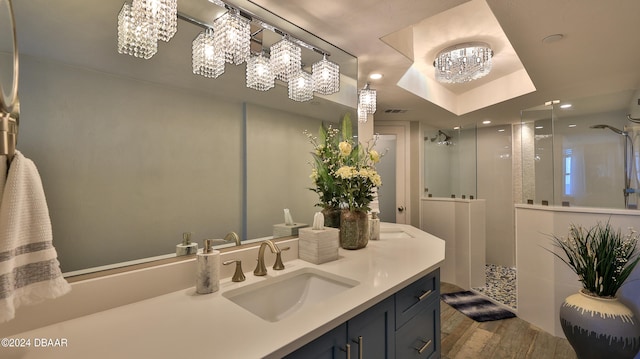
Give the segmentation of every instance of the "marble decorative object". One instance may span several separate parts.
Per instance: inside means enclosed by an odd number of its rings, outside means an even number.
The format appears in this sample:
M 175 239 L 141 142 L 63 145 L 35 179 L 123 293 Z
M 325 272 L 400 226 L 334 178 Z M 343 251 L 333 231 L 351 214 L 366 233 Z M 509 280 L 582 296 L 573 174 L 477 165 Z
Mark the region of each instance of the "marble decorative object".
M 181 256 L 197 254 L 198 250 L 198 244 L 196 243 L 190 243 L 188 244 L 178 244 L 176 247 L 176 256 Z
M 282 224 L 277 224 L 273 225 L 273 239 L 277 238 L 291 236 L 297 236 L 300 228 L 308 227 L 308 224 L 300 223 L 295 223 L 292 225 L 288 225 L 284 223 L 280 223 Z
M 338 259 L 339 237 L 339 229 L 326 227 L 321 230 L 315 230 L 311 228 L 303 228 L 299 230 L 299 238 L 298 245 L 299 251 L 298 255 L 301 260 L 316 264 L 320 264 Z
M 183 256 L 188 255 L 197 254 L 198 250 L 198 244 L 194 242 L 191 242 L 191 238 L 192 232 L 183 232 L 183 240 L 180 244 L 176 245 L 176 256 Z
M 206 294 L 215 292 L 219 290 L 220 264 L 220 251 L 214 250 L 208 253 L 199 253 L 197 256 L 196 289 L 197 294 Z

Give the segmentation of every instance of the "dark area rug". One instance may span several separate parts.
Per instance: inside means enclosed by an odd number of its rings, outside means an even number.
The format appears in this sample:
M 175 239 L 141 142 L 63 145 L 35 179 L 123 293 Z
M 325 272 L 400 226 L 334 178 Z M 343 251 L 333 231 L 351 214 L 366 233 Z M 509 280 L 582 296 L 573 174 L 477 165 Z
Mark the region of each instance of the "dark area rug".
M 512 318 L 516 316 L 515 314 L 491 302 L 480 295 L 470 291 L 463 291 L 461 292 L 449 293 L 441 295 L 441 299 L 446 303 L 475 321 L 482 322 Z

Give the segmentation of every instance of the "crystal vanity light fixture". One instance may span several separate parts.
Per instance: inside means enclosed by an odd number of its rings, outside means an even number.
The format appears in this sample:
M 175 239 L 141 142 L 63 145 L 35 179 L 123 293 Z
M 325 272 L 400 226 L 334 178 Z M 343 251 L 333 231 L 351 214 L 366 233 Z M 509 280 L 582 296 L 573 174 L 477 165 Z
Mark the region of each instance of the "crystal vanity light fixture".
M 216 78 L 225 72 L 225 60 L 216 49 L 214 43 L 214 32 L 212 28 L 208 28 L 199 34 L 192 42 L 192 69 L 194 74 L 200 75 L 209 78 Z
M 261 53 L 260 54 L 251 56 L 247 62 L 246 69 L 246 87 L 261 91 L 267 91 L 275 86 L 275 76 L 271 68 L 270 60 Z
M 157 51 L 158 46 L 157 42 L 158 36 L 157 28 L 152 24 L 146 20 L 138 6 L 137 7 L 135 2 L 131 5 L 125 2 L 118 16 L 118 53 L 125 54 L 145 59 L 151 58 Z
M 492 58 L 493 54 L 492 50 L 487 43 L 481 42 L 472 42 L 460 44 L 444 49 L 439 53 L 434 61 L 435 73 L 436 80 L 442 83 L 464 83 L 484 77 L 492 70 Z
M 296 75 L 292 76 L 288 82 L 288 97 L 294 101 L 303 102 L 311 100 L 313 97 L 313 79 L 311 74 L 301 69 L 300 69 Z
M 377 99 L 376 90 L 370 88 L 370 84 L 368 82 L 364 88 L 360 91 L 358 99 L 358 106 L 364 111 L 369 114 L 374 114 L 376 110 L 376 103 Z
M 225 13 L 213 22 L 215 45 L 220 52 L 221 56 L 224 56 L 225 61 L 231 63 L 238 65 L 247 61 L 250 55 L 250 45 L 251 37 L 249 20 L 245 18 L 235 9 L 230 9 Z
M 277 79 L 282 81 L 287 82 L 299 72 L 301 71 L 301 48 L 290 40 L 286 35 L 277 43 L 271 46 L 271 61 L 272 69 Z
M 177 0 L 134 0 L 124 4 L 118 16 L 118 52 L 145 59 L 151 58 L 158 50 L 158 40 L 169 41 L 177 31 L 177 18 L 181 19 L 204 29 L 192 42 L 192 70 L 194 74 L 214 79 L 224 73 L 226 61 L 238 65 L 247 62 L 246 73 L 246 86 L 263 92 L 275 87 L 275 78 L 289 85 L 289 97 L 296 101 L 307 101 L 313 98 L 313 93 L 328 95 L 338 92 L 340 88 L 340 78 L 339 65 L 327 59 L 330 53 L 296 38 L 245 10 L 223 0 L 208 0 L 213 4 L 225 8 L 226 12 L 209 24 L 177 11 Z M 280 35 L 282 39 L 263 52 L 270 53 L 270 59 L 263 53 L 251 55 L 252 40 L 262 45 L 262 40 L 254 37 L 264 29 Z M 316 54 L 323 54 L 322 59 L 312 65 L 312 74 L 302 71 L 302 47 Z M 258 27 L 258 31 L 252 34 L 251 27 Z M 373 111 L 375 111 L 375 90 L 374 95 Z
M 317 62 L 312 65 L 312 73 L 314 88 L 313 90 L 318 93 L 324 95 L 329 95 L 338 92 L 340 88 L 340 82 L 339 65 L 333 62 L 327 60 L 326 54 L 323 54 L 323 59 Z

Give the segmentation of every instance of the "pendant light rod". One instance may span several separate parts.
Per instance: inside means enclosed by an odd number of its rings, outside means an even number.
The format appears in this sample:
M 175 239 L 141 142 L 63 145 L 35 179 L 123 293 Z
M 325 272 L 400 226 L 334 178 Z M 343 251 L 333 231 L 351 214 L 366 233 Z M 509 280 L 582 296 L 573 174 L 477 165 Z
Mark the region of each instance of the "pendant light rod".
M 286 36 L 290 40 L 298 45 L 306 48 L 325 56 L 331 56 L 330 52 L 307 43 L 295 37 L 283 30 L 267 22 L 258 16 L 249 11 L 232 4 L 224 0 L 209 0 L 210 2 L 227 9 L 235 9 L 239 14 L 265 29 L 270 30 L 282 36 Z M 185 16 L 187 15 L 183 14 L 181 15 Z

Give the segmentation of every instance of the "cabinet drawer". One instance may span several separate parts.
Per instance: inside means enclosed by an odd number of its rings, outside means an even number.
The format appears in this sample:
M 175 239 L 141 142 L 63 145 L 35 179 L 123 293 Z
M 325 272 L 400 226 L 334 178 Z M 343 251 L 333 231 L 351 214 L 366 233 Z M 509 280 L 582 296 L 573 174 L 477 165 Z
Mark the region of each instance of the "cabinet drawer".
M 440 347 L 439 314 L 439 300 L 430 300 L 429 305 L 424 308 L 400 329 L 396 331 L 396 358 L 401 358 L 405 359 L 414 358 L 435 358 L 439 357 Z
M 437 270 L 418 280 L 396 293 L 396 329 L 400 328 L 410 319 L 419 312 L 434 298 L 439 297 L 439 269 L 435 269 Z

